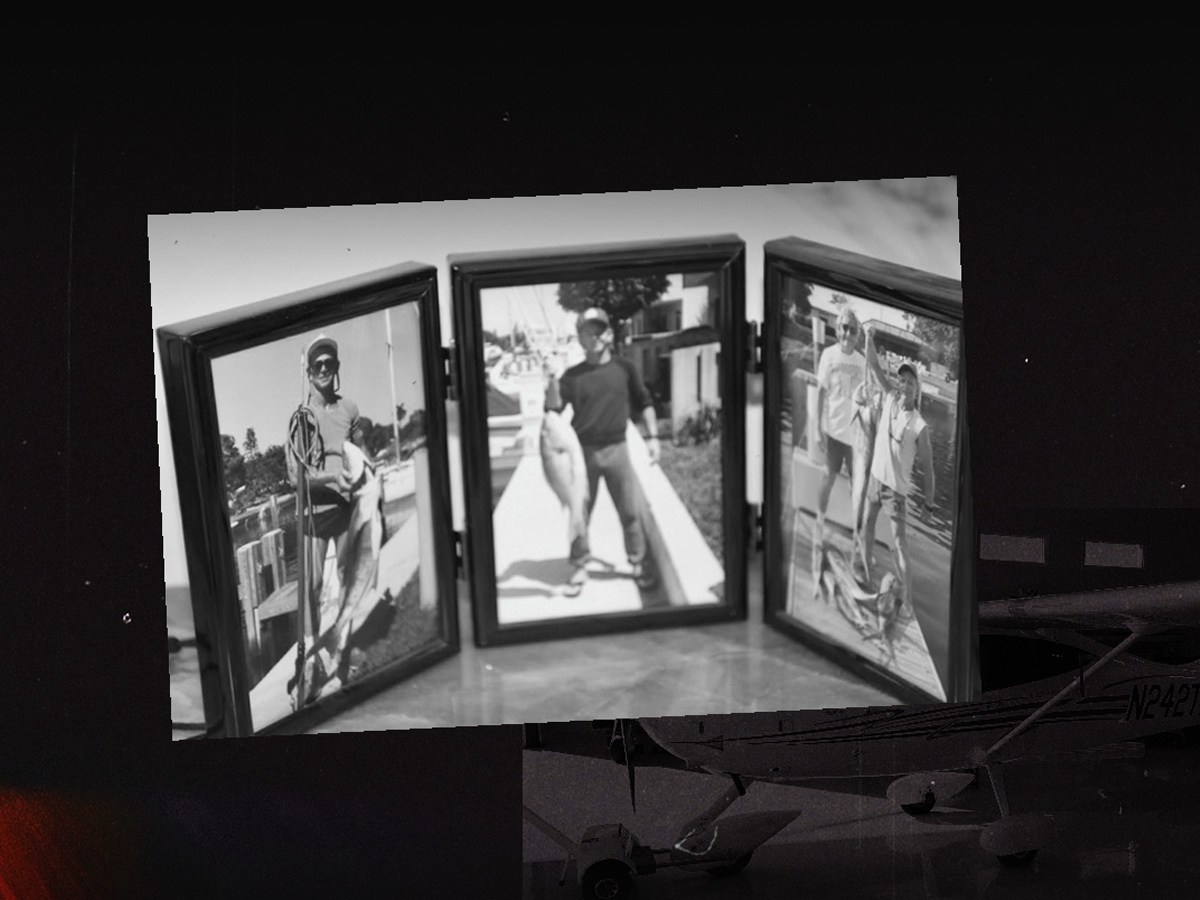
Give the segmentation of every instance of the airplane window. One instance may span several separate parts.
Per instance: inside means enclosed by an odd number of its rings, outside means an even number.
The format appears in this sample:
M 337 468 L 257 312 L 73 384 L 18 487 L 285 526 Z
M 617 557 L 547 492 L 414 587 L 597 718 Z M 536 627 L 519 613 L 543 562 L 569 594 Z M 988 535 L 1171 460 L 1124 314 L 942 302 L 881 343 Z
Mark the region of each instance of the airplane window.
M 980 543 L 979 558 L 983 560 L 1021 562 L 1045 564 L 1045 539 L 1038 537 L 980 534 Z
M 1141 544 L 1108 543 L 1087 541 L 1085 545 L 1085 554 L 1084 565 L 1089 566 L 1096 566 L 1134 568 L 1143 568 L 1143 549 Z

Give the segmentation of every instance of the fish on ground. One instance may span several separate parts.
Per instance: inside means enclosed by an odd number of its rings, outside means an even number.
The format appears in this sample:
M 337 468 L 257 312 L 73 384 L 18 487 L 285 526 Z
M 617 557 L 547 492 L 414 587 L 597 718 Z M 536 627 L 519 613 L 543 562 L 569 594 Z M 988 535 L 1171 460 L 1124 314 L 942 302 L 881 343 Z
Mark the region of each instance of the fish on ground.
M 900 608 L 900 592 L 898 580 L 891 572 L 884 574 L 878 589 L 865 588 L 854 573 L 852 564 L 840 549 L 827 543 L 821 545 L 818 581 L 828 602 L 832 602 L 838 610 L 865 639 L 876 642 L 890 657 L 894 658 L 894 628 Z

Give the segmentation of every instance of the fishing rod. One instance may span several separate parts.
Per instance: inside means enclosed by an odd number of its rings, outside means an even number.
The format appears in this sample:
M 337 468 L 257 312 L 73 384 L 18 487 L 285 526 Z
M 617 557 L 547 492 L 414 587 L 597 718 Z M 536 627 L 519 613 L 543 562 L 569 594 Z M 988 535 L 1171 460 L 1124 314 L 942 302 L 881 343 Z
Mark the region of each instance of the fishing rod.
M 324 448 L 315 414 L 307 402 L 311 399 L 307 376 L 307 346 L 301 350 L 301 377 L 300 402 L 290 421 L 287 447 L 289 458 L 296 467 L 297 589 L 298 619 L 296 669 L 294 679 L 296 704 L 297 708 L 302 704 L 306 689 L 305 680 L 305 664 L 308 640 L 315 629 L 311 598 L 313 582 L 311 550 L 305 528 L 307 523 L 310 532 L 315 532 L 315 524 L 311 508 L 308 477 L 311 471 L 320 466 L 324 455 Z

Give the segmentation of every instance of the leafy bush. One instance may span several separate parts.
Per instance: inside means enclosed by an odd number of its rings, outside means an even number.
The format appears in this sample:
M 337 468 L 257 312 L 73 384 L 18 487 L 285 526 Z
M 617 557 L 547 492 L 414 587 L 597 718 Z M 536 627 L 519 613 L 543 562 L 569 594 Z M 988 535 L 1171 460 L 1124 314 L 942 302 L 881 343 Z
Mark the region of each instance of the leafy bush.
M 721 413 L 719 407 L 711 405 L 705 405 L 695 413 L 687 417 L 674 435 L 674 443 L 678 445 L 694 445 L 705 444 L 719 437 L 721 433 L 722 425 Z

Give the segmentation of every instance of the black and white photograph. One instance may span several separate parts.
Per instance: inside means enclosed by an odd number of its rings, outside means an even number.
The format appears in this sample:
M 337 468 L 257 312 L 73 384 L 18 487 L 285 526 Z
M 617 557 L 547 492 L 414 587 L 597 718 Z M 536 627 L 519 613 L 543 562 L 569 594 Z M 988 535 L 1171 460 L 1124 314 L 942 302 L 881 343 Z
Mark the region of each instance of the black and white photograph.
M 786 614 L 842 644 L 863 653 L 938 699 L 945 699 L 951 561 L 957 486 L 956 467 L 959 328 L 929 318 L 791 279 L 785 285 L 791 314 L 785 321 L 781 361 L 787 374 L 788 425 L 784 434 L 783 494 L 792 513 L 785 517 Z
M 215 434 L 194 436 L 220 452 L 222 516 L 237 592 L 218 591 L 208 616 L 237 618 L 237 667 L 244 675 L 251 732 L 260 732 L 379 673 L 446 648 L 446 603 L 440 592 L 435 525 L 435 490 L 430 456 L 440 452 L 430 437 L 420 303 L 409 300 L 218 355 L 209 361 Z M 163 330 L 165 343 L 192 330 L 186 324 Z M 376 308 L 387 301 L 381 295 L 370 300 Z M 193 708 L 204 705 L 193 695 Z
M 744 510 L 744 384 L 738 372 L 744 316 L 743 242 L 733 236 L 452 256 L 458 362 L 461 373 L 464 483 L 491 486 L 467 491 L 468 551 L 478 644 L 719 621 L 744 616 L 746 544 L 740 527 Z
M 719 300 L 719 279 L 710 273 L 687 273 L 484 289 L 481 295 L 492 486 L 499 624 L 718 603 L 724 599 L 721 429 L 723 418 L 718 381 L 720 340 L 712 321 L 712 304 Z
M 768 314 L 764 351 L 767 385 L 767 485 L 764 521 L 768 620 L 803 640 L 809 640 L 888 681 L 911 700 L 970 699 L 973 690 L 970 562 L 969 471 L 965 450 L 965 383 L 960 282 L 809 242 L 785 238 L 767 246 Z

